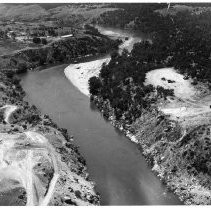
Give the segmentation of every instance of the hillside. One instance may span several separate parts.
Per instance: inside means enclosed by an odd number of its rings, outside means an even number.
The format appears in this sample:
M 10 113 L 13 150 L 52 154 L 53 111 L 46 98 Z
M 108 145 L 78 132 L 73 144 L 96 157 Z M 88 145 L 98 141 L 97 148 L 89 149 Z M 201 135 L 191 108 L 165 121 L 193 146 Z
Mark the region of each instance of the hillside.
M 112 40 L 100 34 L 95 29 L 94 32 L 90 29 L 73 37 L 67 38 L 60 38 L 48 44 L 22 48 L 15 51 L 10 48 L 7 54 L 1 56 L 0 71 L 0 136 L 1 140 L 0 171 L 0 185 L 1 205 L 86 205 L 99 205 L 99 196 L 95 191 L 95 186 L 94 182 L 90 181 L 86 168 L 86 163 L 84 159 L 80 154 L 77 147 L 73 143 L 73 136 L 69 136 L 66 129 L 59 128 L 47 115 L 42 115 L 36 107 L 27 103 L 24 99 L 25 93 L 19 83 L 16 73 L 22 73 L 35 68 L 63 62 L 71 62 L 89 55 L 101 54 L 117 48 L 120 42 L 119 40 Z
M 3 19 L 3 18 L 8 19 L 25 20 L 34 20 L 42 18 L 48 15 L 49 15 L 49 13 L 39 5 L 15 5 L 5 4 L 1 4 L 0 7 L 0 18 Z
M 20 50 L 14 51 L 6 55 L 1 56 L 0 60 L 1 64 L 1 67 L 5 69 L 6 72 L 9 68 L 8 73 L 15 72 L 20 72 L 18 73 L 24 72 L 28 69 L 33 69 L 40 66 L 44 65 L 48 65 L 65 62 L 73 62 L 78 59 L 83 58 L 83 56 L 89 56 L 103 54 L 112 50 L 112 49 L 116 49 L 121 42 L 120 40 L 112 40 L 104 36 L 97 34 L 98 35 L 87 34 L 83 34 L 79 37 L 72 37 L 68 38 L 60 39 L 51 43 L 47 45 L 36 47 L 27 47 Z
M 16 74 L 45 67 L 51 65 L 68 62 L 75 63 L 88 56 L 94 56 L 112 52 L 111 59 L 95 61 L 83 64 L 74 64 L 64 71 L 71 81 L 71 76 L 76 77 L 74 85 L 81 86 L 80 91 L 86 94 L 91 94 L 90 100 L 96 105 L 106 119 L 110 120 L 113 125 L 118 128 L 138 146 L 153 170 L 167 186 L 171 190 L 176 193 L 185 204 L 211 205 L 211 134 L 211 38 L 210 5 L 174 4 L 169 7 L 165 4 L 124 4 L 55 4 L 51 6 L 39 4 L 0 4 L 1 35 L 0 52 L 0 147 L 0 192 L 2 204 L 19 205 L 99 205 L 99 197 L 94 189 L 94 183 L 89 180 L 84 160 L 73 143 L 73 137 L 67 134 L 67 130 L 59 128 L 48 116 L 42 115 L 36 107 L 27 103 L 23 99 L 25 94 L 20 85 Z M 122 40 L 111 40 L 88 23 L 140 30 L 149 35 L 150 40 L 136 43 L 131 52 L 123 49 L 121 53 L 115 52 Z M 16 29 L 19 34 L 23 33 L 25 41 L 19 42 L 11 31 Z M 85 78 L 92 75 L 88 83 Z M 46 42 L 40 41 L 44 38 Z
M 0 86 L 0 127 L 1 149 L 0 184 L 1 188 L 0 192 L 1 198 L 0 204 L 3 205 L 99 205 L 99 198 L 94 189 L 94 183 L 89 181 L 84 160 L 79 153 L 77 147 L 72 144 L 73 137 L 69 136 L 66 130 L 57 127 L 50 119 L 47 115 L 42 115 L 35 106 L 32 106 L 22 100 L 25 94 L 20 85 L 19 80 L 15 77 L 8 77 L 1 71 L 0 76 L 1 81 Z
M 76 24 L 77 21 L 79 24 L 83 24 L 88 21 L 88 22 L 97 17 L 101 14 L 107 11 L 110 11 L 117 10 L 108 4 L 73 4 L 75 3 L 70 4 L 66 3 L 68 4 L 54 4 L 49 7 L 47 4 L 0 4 L 0 20 L 3 19 L 9 20 L 13 19 L 16 21 L 37 21 L 42 22 L 42 20 L 53 20 L 62 19 L 66 21 L 70 21 L 72 24 Z
M 104 14 L 97 20 L 99 24 L 126 27 L 133 21 L 132 28 L 141 30 L 146 33 L 150 34 L 151 40 L 135 44 L 131 53 L 124 50 L 122 54 L 113 53 L 110 62 L 103 66 L 98 77 L 93 77 L 89 80 L 91 99 L 107 119 L 111 120 L 112 124 L 121 130 L 133 141 L 140 145 L 144 155 L 153 169 L 168 187 L 172 190 L 187 204 L 211 204 L 211 191 L 210 156 L 211 152 L 210 141 L 210 132 L 211 76 L 210 72 L 211 60 L 210 55 L 211 51 L 210 24 L 209 18 L 211 14 L 208 9 L 204 10 L 199 14 L 186 11 L 181 11 L 172 15 L 164 15 L 157 12 L 159 5 L 150 6 L 150 4 L 140 5 L 138 10 L 136 5 L 132 5 L 127 9 L 125 3 L 124 10 L 118 13 L 109 12 Z

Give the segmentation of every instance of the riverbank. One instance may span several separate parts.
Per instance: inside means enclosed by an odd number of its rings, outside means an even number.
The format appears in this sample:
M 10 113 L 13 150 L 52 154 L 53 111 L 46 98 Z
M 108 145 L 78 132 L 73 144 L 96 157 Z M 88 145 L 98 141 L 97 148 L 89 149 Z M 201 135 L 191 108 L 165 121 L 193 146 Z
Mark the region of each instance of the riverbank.
M 65 75 L 68 79 L 75 86 L 84 94 L 88 96 L 90 95 L 89 93 L 89 89 L 88 82 L 90 78 L 94 76 L 98 76 L 102 67 L 103 63 L 107 64 L 109 63 L 111 59 L 109 55 L 108 55 L 104 57 L 106 58 L 100 58 L 93 61 L 83 61 L 77 64 L 71 64 L 67 67 L 65 68 L 64 73 Z M 104 35 L 107 36 L 112 39 L 116 39 L 118 38 L 122 40 L 122 44 L 119 45 L 119 50 L 120 54 L 123 50 L 124 49 L 128 49 L 130 52 L 132 49 L 132 47 L 134 43 L 141 41 L 141 39 L 136 37 L 127 37 L 128 34 L 123 34 L 116 32 L 115 32 L 108 30 L 103 30 L 100 26 L 100 29 L 98 26 L 99 31 Z
M 52 166 L 49 162 L 49 170 L 45 171 L 44 167 L 48 167 L 38 161 L 33 163 L 39 172 L 40 169 L 46 180 L 42 184 L 35 189 L 33 185 L 34 180 L 31 176 L 35 176 L 32 167 L 27 160 L 32 156 L 27 154 L 23 161 L 22 165 L 17 163 L 17 170 L 21 171 L 21 180 L 25 180 L 20 183 L 23 195 L 19 195 L 16 202 L 22 205 L 83 205 L 99 205 L 99 195 L 94 191 L 95 183 L 89 180 L 89 176 L 86 170 L 85 161 L 78 151 L 78 148 L 72 143 L 73 139 L 69 137 L 66 129 L 60 129 L 56 124 L 52 122 L 48 116 L 42 115 L 34 105 L 30 105 L 23 100 L 25 93 L 19 83 L 20 81 L 15 74 L 34 70 L 39 71 L 43 69 L 43 65 L 47 66 L 69 61 L 76 62 L 88 59 L 94 55 L 100 56 L 104 53 L 116 48 L 121 41 L 112 40 L 104 36 L 90 35 L 85 35 L 77 39 L 76 37 L 58 41 L 44 47 L 25 49 L 1 57 L 2 61 L 1 65 L 2 69 L 1 76 L 2 81 L 1 86 L 2 95 L 1 96 L 1 117 L 0 132 L 11 134 L 10 138 L 15 140 L 24 136 L 24 142 L 29 139 L 25 133 L 33 131 L 35 136 L 35 134 L 40 136 L 40 140 L 36 137 L 36 141 L 31 138 L 34 143 L 38 144 L 44 139 L 48 143 L 47 150 L 52 145 L 54 150 L 50 149 L 54 164 Z M 41 188 L 46 190 L 46 196 L 39 192 Z M 24 171 L 24 166 L 30 167 L 30 171 Z M 13 179 L 20 179 L 17 174 L 14 173 Z M 2 203 L 6 203 L 7 198 L 2 198 Z M 16 164 L 17 160 L 15 158 L 12 164 Z M 30 154 L 35 153 L 32 147 Z M 2 189 L 2 193 L 5 193 L 7 189 Z M 24 178 L 26 173 L 29 178 Z M 43 200 L 43 203 L 38 202 L 38 200 Z M 53 174 L 50 170 L 56 171 Z M 6 143 L 6 138 L 2 141 Z M 46 159 L 45 154 L 42 159 Z M 13 174 L 9 171 L 9 176 Z M 14 148 L 11 144 L 11 150 Z M 42 176 L 37 179 L 43 179 Z M 54 138 L 54 142 L 50 141 Z M 36 197 L 32 196 L 36 193 Z
M 94 105 L 90 104 L 90 99 L 75 88 L 73 84 L 67 79 L 63 73 L 65 65 L 51 68 L 38 72 L 30 72 L 22 77 L 21 85 L 27 93 L 27 101 L 38 106 L 40 111 L 49 115 L 58 125 L 67 129 L 69 133 L 74 133 L 75 140 L 75 144 L 79 145 L 81 153 L 86 160 L 88 169 L 91 179 L 95 181 L 96 185 L 96 189 L 100 194 L 101 199 L 100 202 L 101 205 L 177 205 L 181 204 L 176 196 L 167 189 L 153 173 L 138 149 L 138 147 L 127 139 L 124 135 L 112 126 L 107 120 L 103 119 L 100 113 Z
M 149 163 L 153 171 L 155 171 L 162 180 L 164 182 L 168 185 L 166 186 L 172 185 L 172 183 L 168 181 L 167 176 L 163 177 L 163 170 L 158 171 L 158 166 L 157 161 L 156 164 L 157 167 L 155 167 L 154 158 L 155 160 L 158 158 L 153 154 L 147 154 L 148 149 L 145 144 L 141 144 L 141 139 L 136 136 L 139 131 L 138 129 L 133 129 L 133 128 L 122 121 L 120 121 L 122 122 L 115 120 L 114 114 L 114 110 L 109 106 L 109 102 L 108 101 L 104 101 L 101 99 L 95 96 L 91 96 L 91 103 L 94 103 L 104 117 L 110 121 L 112 125 L 124 133 L 125 136 L 138 145 L 140 145 L 143 150 L 141 151 L 144 156 Z M 93 61 L 90 62 L 73 65 L 68 66 L 64 71 L 66 76 L 73 84 L 75 86 L 84 94 L 88 96 L 90 96 L 89 92 L 88 83 L 89 78 L 93 76 L 98 76 L 101 68 L 102 63 L 106 62 L 108 63 L 110 59 L 103 59 L 99 60 Z M 182 191 L 178 193 L 178 189 L 176 194 L 177 194 L 181 200 L 183 202 L 184 198 Z M 170 188 L 172 191 L 176 190 L 170 187 Z M 179 135 L 180 134 L 176 133 L 175 136 Z M 159 116 L 158 112 L 156 116 Z
M 99 96 L 91 96 L 91 100 L 97 107 L 105 118 L 109 120 L 113 126 L 117 128 L 127 136 L 130 140 L 138 145 L 142 148 L 141 152 L 149 163 L 152 169 L 165 184 L 172 191 L 186 204 L 209 204 L 210 200 L 210 190 L 202 183 L 202 179 L 208 181 L 205 175 L 200 175 L 192 176 L 191 174 L 194 169 L 195 168 L 190 166 L 188 161 L 184 161 L 183 154 L 189 154 L 189 151 L 186 151 L 185 145 L 181 146 L 181 142 L 186 138 L 186 132 L 184 136 L 185 129 L 176 121 L 172 120 L 170 116 L 165 115 L 156 108 L 153 108 L 149 110 L 145 110 L 141 117 L 131 124 L 127 124 L 123 119 L 118 121 L 115 118 L 114 111 L 111 107 L 109 101 L 105 101 Z M 68 79 L 83 93 L 89 97 L 88 81 L 91 76 L 98 76 L 100 69 L 100 65 L 98 65 L 103 63 L 103 60 L 97 60 L 92 62 L 82 63 L 72 67 L 72 65 L 68 68 Z M 155 85 L 168 85 L 168 88 L 172 88 L 175 89 L 175 96 L 183 98 L 190 98 L 193 93 L 193 88 L 190 80 L 184 80 L 182 75 L 178 74 L 171 69 L 167 69 L 167 72 L 162 69 L 158 70 L 159 75 L 153 80 L 149 81 Z M 180 89 L 185 86 L 187 94 L 181 94 L 182 90 Z M 152 73 L 158 73 L 154 71 L 155 72 L 149 72 L 147 76 L 148 81 Z M 88 66 L 93 70 L 92 74 L 89 74 L 89 70 Z M 176 75 L 168 74 L 170 70 Z M 165 80 L 174 81 L 170 84 Z M 71 74 L 72 71 L 76 71 L 76 73 Z M 98 64 L 97 68 L 94 67 Z
M 91 96 L 91 102 L 95 104 L 104 117 L 110 121 L 112 125 L 124 133 L 125 136 L 138 145 L 140 145 L 143 150 L 141 151 L 142 153 L 150 164 L 151 168 L 155 171 L 162 180 L 163 182 L 168 183 L 168 178 L 163 176 L 163 170 L 162 172 L 158 170 L 156 172 L 155 168 L 158 169 L 159 167 L 155 167 L 154 159 L 158 158 L 153 154 L 155 153 L 146 155 L 148 149 L 147 149 L 146 145 L 141 143 L 141 139 L 136 136 L 139 131 L 126 124 L 124 121 L 119 121 L 115 120 L 114 113 L 114 111 L 109 104 L 109 101 L 104 102 L 103 100 L 97 97 L 93 96 Z M 64 71 L 65 75 L 72 84 L 76 87 L 84 94 L 87 96 L 90 96 L 89 91 L 88 80 L 93 76 L 99 76 L 99 73 L 103 63 L 109 63 L 110 59 L 111 58 L 107 58 L 105 59 L 101 59 L 84 63 L 69 65 Z M 129 38 L 127 41 L 122 44 L 122 46 L 127 46 L 127 47 L 132 43 L 131 40 L 134 41 L 133 38 Z M 182 192 L 178 193 L 178 189 L 177 189 L 176 193 L 179 197 L 181 201 L 184 201 L 184 196 Z M 174 189 L 170 187 L 171 190 L 175 192 L 175 189 Z M 176 137 L 180 134 L 176 133 L 175 135 Z M 124 48 L 120 48 L 121 51 Z M 167 184 L 168 187 L 171 184 Z M 157 166 L 157 162 L 156 161 L 156 166 Z M 108 33 L 111 34 L 111 32 Z M 173 185 L 172 182 L 171 185 Z
M 193 153 L 193 151 L 197 149 L 195 145 L 197 140 L 196 135 L 199 139 L 203 134 L 207 133 L 210 128 L 206 126 L 200 128 L 201 135 L 199 137 L 197 131 L 189 130 L 189 133 L 181 127 L 180 123 L 174 120 L 156 109 L 152 108 L 143 112 L 141 117 L 130 125 L 126 124 L 123 120 L 119 121 L 115 119 L 114 111 L 109 104 L 109 101 L 105 101 L 98 96 L 91 96 L 91 103 L 94 103 L 104 117 L 110 121 L 112 125 L 118 129 L 133 142 L 137 144 L 141 148 L 141 152 L 144 156 L 152 169 L 166 186 L 170 190 L 174 192 L 179 198 L 183 202 L 187 205 L 209 205 L 211 196 L 209 188 L 209 179 L 206 174 L 198 173 L 195 168 L 191 166 L 188 160 L 189 152 Z M 193 140 L 192 147 L 188 148 L 184 142 L 191 137 Z M 200 154 L 204 153 L 203 148 Z
M 8 183 L 7 186 L 1 188 L 0 194 L 1 196 L 0 202 L 3 205 L 99 205 L 99 197 L 96 193 L 94 188 L 95 186 L 94 182 L 90 181 L 86 168 L 86 164 L 84 159 L 80 154 L 77 147 L 73 143 L 73 136 L 69 136 L 66 129 L 59 128 L 47 115 L 42 115 L 35 106 L 31 105 L 24 101 L 25 93 L 19 83 L 21 81 L 14 76 L 10 78 L 1 72 L 0 75 L 1 80 L 0 97 L 0 107 L 3 107 L 0 111 L 0 132 L 1 140 L 0 151 L 2 159 L 0 167 L 0 178 L 7 170 L 7 175 L 4 180 L 6 183 L 8 178 L 18 181 L 19 184 Z M 11 153 L 11 157 L 4 157 L 4 149 L 7 148 L 7 153 Z M 11 189 L 16 189 L 17 187 L 21 188 L 13 195 Z M 28 161 L 30 158 L 28 151 L 34 156 L 33 161 Z M 14 172 L 10 170 L 10 163 L 16 168 Z M 48 155 L 53 157 L 52 163 L 48 156 Z M 45 145 L 43 150 L 40 145 L 40 143 Z M 21 150 L 15 148 L 20 144 Z M 7 196 L 11 196 L 9 202 Z M 29 170 L 31 164 L 34 166 Z M 44 200 L 41 203 L 37 200 Z M 39 186 L 35 185 L 39 182 Z M 30 137 L 27 136 L 30 132 Z M 33 185 L 37 186 L 34 189 Z M 37 146 L 40 150 L 36 149 Z M 33 177 L 37 179 L 35 181 Z
M 180 171 L 173 163 L 175 156 L 177 156 L 178 151 L 175 152 L 175 146 L 174 142 L 180 141 L 182 131 L 180 127 L 176 122 L 172 122 L 164 115 L 162 113 L 152 109 L 144 112 L 142 116 L 138 122 L 133 123 L 133 125 L 128 125 L 123 122 L 125 121 L 117 121 L 112 113 L 113 113 L 113 109 L 110 108 L 109 101 L 105 102 L 98 97 L 91 97 L 91 102 L 95 104 L 104 117 L 110 121 L 112 125 L 118 129 L 133 142 L 137 144 L 148 163 L 154 172 L 167 187 L 167 188 L 175 193 L 179 198 L 183 202 L 188 205 L 193 204 L 209 204 L 209 190 L 197 183 L 197 179 L 188 174 L 185 170 Z M 165 130 L 171 128 L 170 132 L 167 133 Z M 157 122 L 162 118 L 162 124 Z M 172 123 L 174 123 L 172 127 L 171 126 Z M 165 132 L 163 137 L 163 131 Z M 168 139 L 171 138 L 171 141 Z

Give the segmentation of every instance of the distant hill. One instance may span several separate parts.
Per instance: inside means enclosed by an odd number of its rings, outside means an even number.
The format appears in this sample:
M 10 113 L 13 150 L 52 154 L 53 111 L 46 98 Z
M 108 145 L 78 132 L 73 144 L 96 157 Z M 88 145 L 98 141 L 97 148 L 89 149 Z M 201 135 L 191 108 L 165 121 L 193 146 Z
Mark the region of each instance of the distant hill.
M 179 12 L 186 12 L 184 11 L 190 12 L 197 15 L 207 11 L 211 11 L 211 4 L 209 3 L 203 4 L 185 3 L 187 4 L 183 3 L 185 4 L 173 4 L 169 5 L 169 7 L 164 8 L 156 10 L 156 11 L 165 16 L 166 15 L 174 15 L 178 13 Z
M 49 15 L 49 14 L 45 9 L 38 5 L 34 4 L 33 5 L 29 4 L 12 5 L 8 4 L 0 4 L 0 18 L 10 19 L 23 20 L 32 20 L 43 17 Z
M 110 4 L 73 4 L 75 3 L 68 4 L 62 3 L 64 4 L 50 4 L 44 3 L 46 4 L 0 4 L 0 19 L 12 20 L 13 19 L 20 21 L 27 21 L 51 19 L 63 19 L 68 20 L 68 18 L 72 18 L 73 17 L 80 21 L 88 21 L 94 18 L 107 11 L 117 10 Z

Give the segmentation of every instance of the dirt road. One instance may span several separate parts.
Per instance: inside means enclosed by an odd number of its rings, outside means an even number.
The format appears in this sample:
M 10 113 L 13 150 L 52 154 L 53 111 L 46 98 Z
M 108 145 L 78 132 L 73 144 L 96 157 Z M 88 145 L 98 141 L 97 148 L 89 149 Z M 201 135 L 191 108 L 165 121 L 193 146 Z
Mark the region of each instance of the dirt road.
M 59 175 L 58 164 L 58 160 L 55 152 L 53 147 L 44 136 L 34 131 L 28 131 L 21 134 L 4 134 L 0 133 L 0 137 L 1 141 L 0 146 L 0 181 L 10 178 L 19 182 L 21 186 L 25 188 L 27 196 L 27 205 L 31 206 L 38 205 L 48 205 L 53 194 L 55 186 L 57 182 Z M 46 188 L 44 196 L 40 192 L 40 188 L 44 188 L 39 178 L 35 173 L 34 168 L 39 162 L 35 155 L 38 151 L 41 155 L 42 153 L 42 157 L 46 156 L 46 160 L 50 158 L 53 169 L 54 169 L 53 176 Z M 1 189 L 2 192 L 5 189 Z

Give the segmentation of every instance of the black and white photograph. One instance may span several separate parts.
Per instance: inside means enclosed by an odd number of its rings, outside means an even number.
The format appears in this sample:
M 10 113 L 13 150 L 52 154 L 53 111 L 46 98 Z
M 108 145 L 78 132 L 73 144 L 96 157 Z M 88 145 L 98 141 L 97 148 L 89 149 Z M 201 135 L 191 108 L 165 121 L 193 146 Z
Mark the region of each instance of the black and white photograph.
M 57 208 L 79 206 L 104 207 L 118 206 L 141 209 L 147 206 L 158 207 L 171 206 L 175 208 L 211 205 L 211 2 L 138 1 L 134 2 L 124 1 L 93 2 L 89 1 L 17 1 L 8 2 L 0 2 L 0 206 L 9 206 L 13 208 L 19 206 L 57 206 Z

